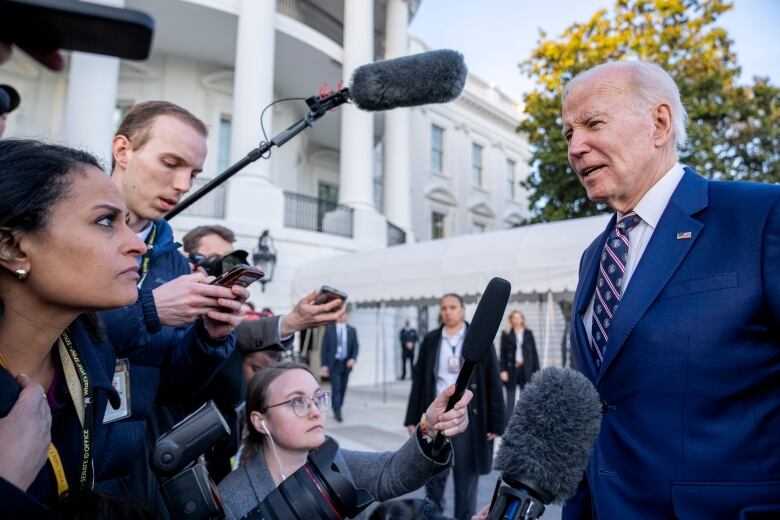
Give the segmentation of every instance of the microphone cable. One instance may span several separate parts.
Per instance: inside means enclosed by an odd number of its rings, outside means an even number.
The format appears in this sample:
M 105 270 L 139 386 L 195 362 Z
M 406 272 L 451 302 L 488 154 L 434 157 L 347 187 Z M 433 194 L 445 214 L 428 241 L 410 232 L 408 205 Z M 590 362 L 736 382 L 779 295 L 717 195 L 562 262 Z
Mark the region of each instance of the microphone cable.
M 261 112 L 260 119 L 260 123 L 261 129 L 263 136 L 263 141 L 261 141 L 260 146 L 261 147 L 268 144 L 268 140 L 266 131 L 264 127 L 264 115 L 269 108 L 278 103 L 290 101 L 305 101 L 306 98 L 300 97 L 287 97 L 289 98 L 284 98 L 273 101 L 264 108 Z M 266 153 L 261 156 L 262 158 L 266 159 L 270 158 L 271 154 L 271 150 L 270 146 Z

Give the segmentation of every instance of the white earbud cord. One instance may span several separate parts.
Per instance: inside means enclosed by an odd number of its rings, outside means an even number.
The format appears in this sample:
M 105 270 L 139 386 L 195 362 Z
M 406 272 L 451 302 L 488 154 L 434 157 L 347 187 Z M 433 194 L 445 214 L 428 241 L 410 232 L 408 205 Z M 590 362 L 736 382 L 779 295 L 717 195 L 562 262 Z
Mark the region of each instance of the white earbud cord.
M 267 433 L 272 446 L 273 453 L 279 467 L 280 475 L 281 473 L 282 480 L 287 480 L 287 475 L 283 472 L 282 464 L 277 452 L 274 441 L 272 436 L 265 425 L 264 423 L 263 427 L 266 432 Z

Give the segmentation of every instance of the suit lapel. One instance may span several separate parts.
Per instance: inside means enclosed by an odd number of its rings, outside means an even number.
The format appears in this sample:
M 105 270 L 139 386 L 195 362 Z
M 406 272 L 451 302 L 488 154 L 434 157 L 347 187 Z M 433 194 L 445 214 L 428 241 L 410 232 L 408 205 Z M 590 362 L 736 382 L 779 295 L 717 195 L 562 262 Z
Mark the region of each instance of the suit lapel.
M 590 349 L 589 339 L 581 317 L 586 312 L 595 288 L 600 257 L 600 253 L 603 249 L 607 239 L 617 221 L 614 214 L 606 228 L 593 247 L 583 257 L 579 283 L 575 293 L 576 297 L 573 307 L 572 325 L 573 345 L 579 358 L 578 368 L 592 381 L 596 381 L 598 371 Z
M 632 276 L 609 330 L 609 339 L 604 360 L 597 379 L 598 383 L 620 351 L 634 328 L 670 280 L 703 230 L 703 224 L 691 216 L 707 206 L 708 181 L 687 167 L 685 173 L 673 194 Z M 678 239 L 677 234 L 683 232 L 691 232 L 690 238 Z

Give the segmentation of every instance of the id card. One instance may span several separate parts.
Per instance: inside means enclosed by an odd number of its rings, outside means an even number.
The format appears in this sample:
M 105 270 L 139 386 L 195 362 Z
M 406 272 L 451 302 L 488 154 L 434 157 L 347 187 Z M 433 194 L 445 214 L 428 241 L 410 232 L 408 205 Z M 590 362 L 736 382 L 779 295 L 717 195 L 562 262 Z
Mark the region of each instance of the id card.
M 112 384 L 114 388 L 118 393 L 120 398 L 120 404 L 119 408 L 115 409 L 108 402 L 103 420 L 103 424 L 109 423 L 123 419 L 130 415 L 130 388 L 129 363 L 127 359 L 117 359 Z
M 448 366 L 449 372 L 455 374 L 459 373 L 461 366 L 461 361 L 459 356 L 450 356 L 448 359 Z

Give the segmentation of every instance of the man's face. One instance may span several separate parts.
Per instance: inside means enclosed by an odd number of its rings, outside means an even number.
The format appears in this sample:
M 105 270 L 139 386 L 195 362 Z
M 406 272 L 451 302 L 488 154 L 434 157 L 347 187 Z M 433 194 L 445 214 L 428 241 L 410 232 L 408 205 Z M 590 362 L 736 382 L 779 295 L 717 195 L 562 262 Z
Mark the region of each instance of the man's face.
M 147 142 L 135 150 L 129 143 L 121 164 L 119 159 L 113 175 L 116 183 L 122 194 L 133 217 L 132 221 L 145 220 L 159 220 L 178 203 L 182 196 L 190 191 L 194 177 L 202 170 L 207 151 L 206 138 L 191 126 L 176 117 L 164 115 L 156 117 L 152 124 Z
M 649 108 L 639 109 L 630 86 L 627 71 L 614 69 L 597 73 L 585 79 L 568 94 L 563 107 L 563 131 L 568 143 L 568 161 L 585 188 L 589 200 L 606 203 L 612 210 L 623 211 L 633 208 L 655 181 L 654 176 L 658 167 L 660 148 L 655 147 L 653 110 Z
M 214 256 L 222 256 L 234 250 L 232 243 L 227 241 L 218 235 L 216 234 L 209 234 L 202 237 L 199 242 L 198 246 L 194 252 L 199 253 L 207 257 Z

